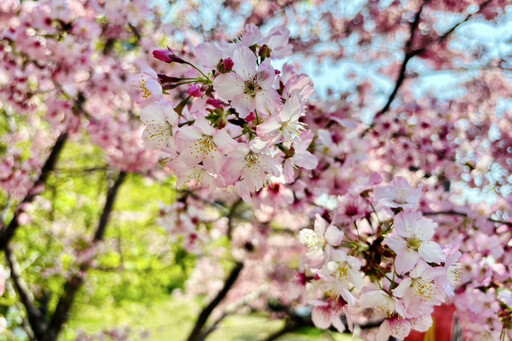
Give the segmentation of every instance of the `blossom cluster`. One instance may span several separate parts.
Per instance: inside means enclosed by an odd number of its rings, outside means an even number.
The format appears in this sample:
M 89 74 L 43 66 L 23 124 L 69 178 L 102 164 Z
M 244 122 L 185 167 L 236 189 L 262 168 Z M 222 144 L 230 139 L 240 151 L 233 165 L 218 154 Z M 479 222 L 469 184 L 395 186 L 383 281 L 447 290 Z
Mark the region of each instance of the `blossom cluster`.
M 303 229 L 300 233 L 300 239 L 307 249 L 299 279 L 305 286 L 306 294 L 313 306 L 312 319 L 317 327 L 326 328 L 332 325 L 342 332 L 346 328 L 340 317 L 345 314 L 349 327 L 360 314 L 368 318 L 383 318 L 377 336 L 378 340 L 388 340 L 389 336 L 403 340 L 412 330 L 425 331 L 432 325 L 431 314 L 434 306 L 440 305 L 454 295 L 454 288 L 458 285 L 460 251 L 448 246 L 443 247 L 433 240 L 437 224 L 418 211 L 421 189 L 411 187 L 405 178 L 397 177 L 388 185 L 378 187 L 375 183 L 342 196 L 338 196 L 336 208 L 331 211 L 327 210 L 321 215 L 317 214 L 313 229 Z
M 153 51 L 154 58 L 172 65 L 174 72 L 169 75 L 156 72 L 145 63 L 141 63 L 140 73 L 132 81 L 140 90 L 138 101 L 142 107 L 141 119 L 146 125 L 143 137 L 146 149 L 158 149 L 168 154 L 167 164 L 176 176 L 179 188 L 186 184 L 209 189 L 235 186 L 239 195 L 248 202 L 252 193 L 258 191 L 272 178 L 272 183 L 291 183 L 295 178 L 295 168 L 314 169 L 318 161 L 307 149 L 312 140 L 312 136 L 303 121 L 305 103 L 313 89 L 311 80 L 304 75 L 296 73 L 291 66 L 285 65 L 281 71 L 272 67 L 272 61 L 288 55 L 292 51 L 288 44 L 289 32 L 284 26 L 276 27 L 264 36 L 255 25 L 248 25 L 242 35 L 236 41 L 219 45 L 205 43 L 197 45 L 194 50 L 195 54 L 189 58 L 176 55 L 171 49 Z M 179 95 L 185 98 L 178 102 Z

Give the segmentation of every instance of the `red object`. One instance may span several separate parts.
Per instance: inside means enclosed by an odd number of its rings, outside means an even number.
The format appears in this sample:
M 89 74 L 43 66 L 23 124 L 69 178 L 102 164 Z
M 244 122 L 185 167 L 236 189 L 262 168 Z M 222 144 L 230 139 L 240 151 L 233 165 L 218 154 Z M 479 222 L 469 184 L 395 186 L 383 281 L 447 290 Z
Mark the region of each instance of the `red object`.
M 415 331 L 412 331 L 408 337 L 403 341 L 451 341 L 453 331 L 454 323 L 454 318 L 455 308 L 453 304 L 448 305 L 434 306 L 434 311 L 432 315 L 433 321 L 433 325 L 428 331 L 423 333 Z

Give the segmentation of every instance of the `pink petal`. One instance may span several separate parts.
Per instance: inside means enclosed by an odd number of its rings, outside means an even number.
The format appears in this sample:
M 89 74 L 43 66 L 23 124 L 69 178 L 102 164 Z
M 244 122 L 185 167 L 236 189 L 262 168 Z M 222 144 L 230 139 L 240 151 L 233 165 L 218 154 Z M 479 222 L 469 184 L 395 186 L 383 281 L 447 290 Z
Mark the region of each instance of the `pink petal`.
M 249 48 L 245 46 L 241 46 L 234 51 L 232 59 L 234 63 L 233 70 L 245 80 L 251 79 L 256 73 L 257 59 L 255 55 Z
M 403 238 L 396 236 L 392 236 L 385 239 L 385 243 L 397 254 L 397 257 L 404 254 L 406 252 L 407 246 L 407 242 Z
M 317 167 L 318 161 L 317 157 L 307 151 L 304 152 L 295 154 L 293 158 L 294 161 L 297 166 L 307 169 L 314 169 Z
M 197 45 L 195 49 L 197 58 L 198 58 L 202 65 L 212 68 L 216 67 L 218 63 L 223 56 L 221 52 L 218 47 L 211 43 L 203 43 L 198 45 Z
M 213 140 L 217 146 L 220 151 L 227 154 L 237 149 L 238 145 L 238 143 L 234 140 L 233 139 L 226 130 L 227 129 L 223 129 L 218 131 L 216 131 L 218 132 L 214 135 Z
M 417 262 L 419 258 L 419 257 L 418 253 L 412 250 L 408 249 L 407 248 L 407 252 L 399 255 L 398 254 L 395 260 L 395 267 L 398 274 L 402 274 L 413 269 Z
M 320 215 L 321 214 L 316 214 L 315 218 L 314 227 L 315 232 L 320 236 L 324 235 L 328 225 L 327 221 L 324 220 Z
M 339 230 L 336 226 L 332 225 L 330 225 L 325 232 L 325 238 L 328 243 L 333 246 L 338 246 L 341 242 L 343 238 L 344 234 L 343 232 Z
M 312 310 L 312 315 L 311 317 L 314 324 L 317 328 L 324 329 L 328 329 L 331 324 L 331 316 L 328 311 L 324 310 L 327 308 L 320 307 L 322 308 L 316 307 L 315 306 Z
M 426 261 L 429 262 L 437 263 L 438 264 L 445 261 L 446 257 L 441 248 L 440 245 L 434 242 L 430 241 L 426 242 L 423 242 L 420 246 L 418 251 L 420 256 Z
M 233 73 L 229 73 L 220 75 L 214 79 L 213 84 L 214 90 L 216 91 L 217 95 L 226 100 L 232 100 L 236 97 L 244 94 L 244 85 L 243 80 L 240 76 Z

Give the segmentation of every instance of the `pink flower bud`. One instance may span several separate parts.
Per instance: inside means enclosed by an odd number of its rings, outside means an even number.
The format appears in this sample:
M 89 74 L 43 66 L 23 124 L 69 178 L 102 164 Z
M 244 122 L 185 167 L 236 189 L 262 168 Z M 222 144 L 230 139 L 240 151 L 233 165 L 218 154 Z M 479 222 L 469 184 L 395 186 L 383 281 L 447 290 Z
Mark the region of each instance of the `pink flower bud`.
M 251 122 L 256 119 L 256 117 L 254 113 L 255 112 L 250 112 L 250 113 L 246 118 L 245 116 L 245 121 L 247 122 Z
M 169 47 L 168 50 L 154 50 L 153 53 L 153 57 L 164 62 L 169 63 L 173 62 L 180 63 L 186 63 L 184 60 L 174 54 L 174 53 Z
M 158 74 L 157 74 L 160 84 L 173 83 L 174 83 L 178 82 L 182 80 L 182 78 L 175 77 L 171 77 L 161 73 L 160 73 Z
M 234 63 L 232 59 L 230 58 L 225 58 L 222 63 L 224 68 L 224 71 L 227 72 L 232 70 Z
M 201 88 L 201 85 L 197 84 L 194 84 L 187 92 L 190 96 L 197 97 L 202 97 L 204 93 Z
M 209 105 L 213 106 L 215 108 L 219 108 L 223 107 L 224 103 L 222 101 L 210 98 L 209 98 L 206 103 Z

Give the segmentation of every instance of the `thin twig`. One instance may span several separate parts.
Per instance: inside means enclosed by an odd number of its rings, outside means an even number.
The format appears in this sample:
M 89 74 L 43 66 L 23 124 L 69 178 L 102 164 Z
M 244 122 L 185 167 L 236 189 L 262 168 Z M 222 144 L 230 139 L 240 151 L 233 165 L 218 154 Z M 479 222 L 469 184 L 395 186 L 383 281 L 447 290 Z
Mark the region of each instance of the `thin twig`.
M 468 217 L 468 215 L 467 214 L 463 212 L 459 212 L 451 210 L 450 210 L 445 211 L 427 212 L 423 212 L 423 215 L 427 216 L 440 215 L 454 215 L 464 217 Z M 512 222 L 503 221 L 491 218 L 487 218 L 488 221 L 499 224 L 505 225 L 511 228 L 512 228 Z
M 424 1 L 416 14 L 415 19 L 412 23 L 410 36 L 404 47 L 405 53 L 404 58 L 401 64 L 400 71 L 395 82 L 394 87 L 385 104 L 374 116 L 373 121 L 388 112 L 392 103 L 396 97 L 406 77 L 406 71 L 409 61 L 414 57 L 426 51 L 427 47 L 425 46 L 416 49 L 412 49 L 414 40 L 415 33 L 419 25 L 419 21 L 421 20 L 421 13 L 425 4 L 429 1 Z M 457 23 L 435 41 L 431 44 L 436 44 L 444 42 L 459 26 L 468 21 L 476 14 L 480 12 L 488 6 L 493 0 L 488 0 L 479 5 L 479 10 L 474 13 L 469 14 L 461 21 Z M 375 127 L 375 122 L 372 122 L 370 126 L 362 132 L 362 136 L 364 136 Z

